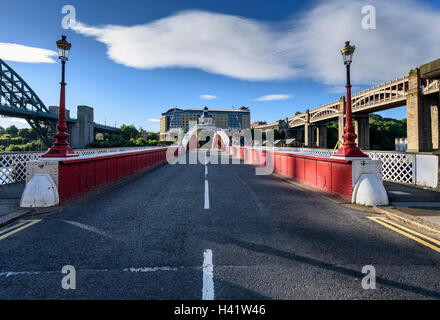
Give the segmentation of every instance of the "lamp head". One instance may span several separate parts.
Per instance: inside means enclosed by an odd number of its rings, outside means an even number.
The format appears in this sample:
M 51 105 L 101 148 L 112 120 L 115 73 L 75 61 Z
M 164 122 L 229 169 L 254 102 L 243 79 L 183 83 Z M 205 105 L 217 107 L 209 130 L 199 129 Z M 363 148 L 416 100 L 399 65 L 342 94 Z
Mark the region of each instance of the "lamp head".
M 346 41 L 345 44 L 345 46 L 341 49 L 341 53 L 343 57 L 344 64 L 346 65 L 350 65 L 352 61 L 353 54 L 355 50 L 355 46 L 351 46 L 350 43 L 350 41 Z
M 65 34 L 64 36 L 63 34 L 61 40 L 56 41 L 56 44 L 58 49 L 58 53 L 59 59 L 63 60 L 61 61 L 66 61 L 68 60 L 69 52 L 71 47 L 71 43 L 67 42 Z

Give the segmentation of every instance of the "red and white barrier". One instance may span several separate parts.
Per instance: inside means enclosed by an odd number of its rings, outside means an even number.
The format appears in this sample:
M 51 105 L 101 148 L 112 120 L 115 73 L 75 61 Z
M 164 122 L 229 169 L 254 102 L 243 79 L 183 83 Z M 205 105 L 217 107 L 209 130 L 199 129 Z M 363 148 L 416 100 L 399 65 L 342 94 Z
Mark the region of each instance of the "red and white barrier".
M 66 201 L 80 196 L 93 190 L 111 183 L 121 178 L 148 168 L 151 168 L 166 161 L 167 147 L 149 148 L 148 149 L 127 151 L 76 157 L 77 158 L 55 158 L 51 159 L 47 158 L 27 162 L 27 171 L 26 186 L 21 199 L 20 207 L 48 207 L 57 205 Z
M 315 156 L 305 153 L 296 153 L 285 149 L 275 148 L 245 147 L 231 146 L 230 151 L 233 157 L 238 157 L 243 160 L 245 164 L 249 164 L 271 168 L 273 168 L 273 172 L 317 189 L 326 193 L 336 195 L 351 202 L 361 204 L 372 206 L 377 205 L 388 205 L 388 198 L 385 189 L 383 186 L 381 172 L 382 168 L 381 161 L 368 159 L 350 160 L 345 160 Z

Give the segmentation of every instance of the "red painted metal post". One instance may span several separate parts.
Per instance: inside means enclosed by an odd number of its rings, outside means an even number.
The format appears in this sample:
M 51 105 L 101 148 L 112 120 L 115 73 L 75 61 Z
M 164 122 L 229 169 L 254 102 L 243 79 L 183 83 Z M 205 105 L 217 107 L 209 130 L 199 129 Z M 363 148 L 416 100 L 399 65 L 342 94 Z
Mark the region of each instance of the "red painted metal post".
M 352 56 L 356 47 L 350 45 L 348 40 L 345 46 L 341 51 L 344 58 L 344 63 L 346 67 L 346 76 L 347 80 L 346 89 L 346 123 L 344 129 L 345 134 L 343 136 L 344 141 L 342 145 L 334 155 L 334 157 L 353 158 L 364 158 L 368 156 L 361 151 L 356 144 L 355 140 L 357 137 L 354 130 L 353 123 L 351 101 L 351 90 L 350 71 L 350 67 Z
M 44 158 L 57 158 L 76 157 L 78 156 L 69 145 L 67 141 L 69 136 L 67 132 L 66 116 L 65 103 L 65 66 L 71 46 L 71 44 L 66 41 L 66 36 L 62 36 L 62 39 L 56 42 L 60 60 L 61 58 L 62 69 L 60 87 L 60 101 L 59 108 L 57 129 L 58 131 L 54 136 L 56 140 L 54 144 L 45 154 L 40 157 Z
M 74 157 L 78 156 L 69 145 L 67 141 L 69 136 L 67 132 L 66 116 L 65 107 L 65 89 L 66 83 L 61 82 L 60 102 L 57 128 L 58 132 L 53 136 L 57 139 L 54 144 L 45 154 L 40 157 L 45 158 L 55 158 L 70 157 Z
M 342 145 L 334 155 L 334 157 L 342 157 L 346 158 L 359 157 L 369 157 L 364 153 L 362 152 L 356 144 L 355 140 L 357 136 L 354 131 L 352 114 L 351 101 L 351 84 L 347 84 L 346 87 L 347 94 L 346 105 L 346 123 L 344 129 L 345 133 L 343 136 L 344 142 Z

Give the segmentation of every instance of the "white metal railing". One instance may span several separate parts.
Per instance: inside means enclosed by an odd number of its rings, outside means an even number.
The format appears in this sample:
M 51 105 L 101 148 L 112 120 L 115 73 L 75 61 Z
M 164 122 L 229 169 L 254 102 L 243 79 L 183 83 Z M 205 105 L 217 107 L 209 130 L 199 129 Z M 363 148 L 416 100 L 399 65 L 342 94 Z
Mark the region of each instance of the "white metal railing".
M 373 160 L 382 160 L 382 172 L 383 180 L 395 182 L 405 183 L 412 184 L 416 184 L 416 154 L 410 153 L 379 151 L 372 151 L 364 153 L 368 154 Z
M 0 185 L 15 183 L 25 181 L 26 177 L 26 161 L 36 160 L 40 158 L 43 152 L 21 152 L 19 153 L 0 153 Z M 113 152 L 136 150 L 150 148 L 152 147 L 122 147 L 120 148 L 79 149 L 74 151 L 80 155 L 89 155 Z
M 416 169 L 416 153 L 411 153 L 388 151 L 364 151 L 372 160 L 382 160 L 382 173 L 383 179 L 387 181 L 411 184 L 417 184 Z M 337 150 L 331 149 L 309 148 L 297 148 L 293 147 L 291 148 L 275 148 L 276 150 L 293 152 L 320 157 L 331 157 Z
M 416 158 L 415 154 L 411 153 L 387 151 L 364 151 L 372 160 L 382 160 L 382 174 L 384 180 L 388 181 L 412 184 L 416 184 Z M 291 148 L 294 149 L 298 149 L 299 152 L 308 152 L 317 156 L 330 157 L 337 151 L 332 149 L 306 148 Z

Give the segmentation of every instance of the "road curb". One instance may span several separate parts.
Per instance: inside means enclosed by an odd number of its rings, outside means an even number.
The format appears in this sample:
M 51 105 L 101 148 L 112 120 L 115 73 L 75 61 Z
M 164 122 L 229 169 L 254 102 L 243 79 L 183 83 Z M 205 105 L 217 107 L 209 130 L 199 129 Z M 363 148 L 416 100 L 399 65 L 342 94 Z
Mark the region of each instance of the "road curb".
M 0 227 L 1 227 L 14 221 L 34 211 L 35 210 L 31 208 L 29 208 L 24 209 L 19 209 L 16 211 L 8 214 L 4 216 L 0 217 Z
M 374 207 L 375 211 L 386 215 L 388 218 L 399 221 L 412 226 L 423 229 L 440 237 L 440 225 L 435 224 L 420 218 L 414 217 L 404 213 L 392 207 Z

